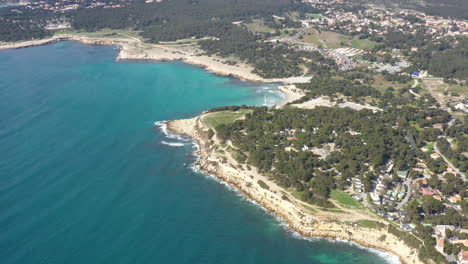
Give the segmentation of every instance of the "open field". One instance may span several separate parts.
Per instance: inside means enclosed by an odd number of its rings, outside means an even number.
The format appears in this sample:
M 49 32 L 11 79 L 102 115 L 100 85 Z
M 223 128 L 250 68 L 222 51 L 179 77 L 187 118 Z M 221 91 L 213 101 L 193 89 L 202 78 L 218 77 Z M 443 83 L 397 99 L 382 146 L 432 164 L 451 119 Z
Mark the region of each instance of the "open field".
M 131 38 L 138 39 L 142 41 L 144 39 L 139 35 L 139 31 L 127 30 L 123 30 L 105 29 L 93 32 L 81 31 L 77 30 L 63 29 L 64 30 L 59 30 L 54 33 L 57 35 L 70 35 L 87 37 L 104 38 L 102 37 L 109 38 Z
M 338 33 L 325 31 L 320 32 L 313 28 L 309 28 L 304 30 L 302 36 L 304 38 L 300 41 L 307 43 L 331 49 L 342 48 L 347 47 L 359 49 L 370 49 L 374 47 L 378 43 L 368 40 L 363 40 Z
M 238 111 L 222 111 L 218 112 L 210 113 L 204 116 L 202 121 L 204 125 L 208 128 L 215 128 L 221 124 L 226 124 L 231 123 L 238 119 L 242 118 L 246 114 L 250 112 L 252 112 L 252 110 L 246 109 L 242 109 Z
M 446 102 L 459 100 L 463 97 L 468 97 L 468 86 L 463 86 L 456 84 L 450 84 L 444 83 L 442 79 L 424 79 L 421 84 L 422 92 L 429 93 L 441 104 L 445 104 Z M 453 93 L 458 94 L 457 96 L 452 96 Z
M 384 225 L 378 221 L 368 220 L 362 219 L 364 220 L 358 220 L 356 223 L 362 227 L 369 228 L 380 228 L 384 227 Z
M 447 91 L 451 94 L 452 93 L 459 93 L 457 94 L 462 95 L 468 97 L 468 86 L 463 86 L 456 84 L 449 84 L 448 87 Z
M 357 201 L 348 194 L 342 191 L 334 190 L 333 190 L 330 195 L 330 198 L 338 202 L 342 205 L 349 208 L 363 208 L 363 205 Z
M 265 25 L 263 20 L 259 19 L 253 19 L 253 22 L 251 23 L 244 23 L 245 27 L 250 31 L 254 33 L 261 33 L 274 32 L 274 29 L 269 27 Z
M 375 88 L 381 92 L 384 92 L 387 88 L 392 87 L 396 90 L 400 89 L 404 87 L 410 86 L 411 83 L 407 83 L 403 84 L 395 81 L 395 82 L 388 81 L 384 79 L 381 75 L 373 75 L 374 82 L 370 85 Z
M 307 13 L 306 16 L 308 18 L 315 19 L 320 18 L 323 16 L 320 14 L 315 14 Z

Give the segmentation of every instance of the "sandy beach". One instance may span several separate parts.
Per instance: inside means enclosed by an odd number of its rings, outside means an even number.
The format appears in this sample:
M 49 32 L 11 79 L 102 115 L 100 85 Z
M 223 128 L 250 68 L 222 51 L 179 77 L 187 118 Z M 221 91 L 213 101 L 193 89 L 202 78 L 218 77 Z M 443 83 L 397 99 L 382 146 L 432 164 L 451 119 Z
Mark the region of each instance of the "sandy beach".
M 202 55 L 202 51 L 192 44 L 155 44 L 145 43 L 136 38 L 125 35 L 117 37 L 96 37 L 80 35 L 63 34 L 59 34 L 50 38 L 38 40 L 0 44 L 0 49 L 16 49 L 49 44 L 59 41 L 70 40 L 92 45 L 113 45 L 121 48 L 116 60 L 145 60 L 168 61 L 180 61 L 201 67 L 210 72 L 220 75 L 234 77 L 243 80 L 257 82 L 265 82 L 269 83 L 278 82 L 287 85 L 308 82 L 312 76 L 301 76 L 286 78 L 282 78 L 266 79 L 252 73 L 253 67 L 245 63 L 239 62 L 235 65 L 231 65 L 226 62 L 233 58 L 223 58 L 215 56 L 210 56 Z
M 422 263 L 417 256 L 417 250 L 411 248 L 392 234 L 388 232 L 386 228 L 365 228 L 355 223 L 364 220 L 378 221 L 386 226 L 390 223 L 364 209 L 350 209 L 337 206 L 342 212 L 338 213 L 330 211 L 324 211 L 319 208 L 305 203 L 291 195 L 289 191 L 284 189 L 268 178 L 262 175 L 254 168 L 249 169 L 238 163 L 231 155 L 228 150 L 223 148 L 215 136 L 212 138 L 212 142 L 208 139 L 202 115 L 191 119 L 167 121 L 168 132 L 190 138 L 200 146 L 196 154 L 201 158 L 196 165 L 204 173 L 212 175 L 234 187 L 246 197 L 258 203 L 269 211 L 281 218 L 287 225 L 291 229 L 303 236 L 310 238 L 321 237 L 355 242 L 363 246 L 388 252 L 397 257 L 393 257 L 394 262 L 413 264 Z M 260 187 L 259 181 L 265 183 L 269 188 Z

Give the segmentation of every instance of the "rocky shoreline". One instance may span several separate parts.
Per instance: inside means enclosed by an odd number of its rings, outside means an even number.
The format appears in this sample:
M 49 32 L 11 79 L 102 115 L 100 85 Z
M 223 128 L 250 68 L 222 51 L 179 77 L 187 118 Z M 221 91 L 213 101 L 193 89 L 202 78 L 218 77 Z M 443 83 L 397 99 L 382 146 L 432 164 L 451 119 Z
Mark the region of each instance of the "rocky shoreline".
M 336 214 L 325 212 L 310 212 L 303 206 L 303 202 L 289 195 L 284 199 L 285 191 L 270 180 L 254 171 L 242 169 L 231 159 L 223 161 L 216 153 L 216 144 L 210 143 L 206 135 L 206 131 L 200 117 L 190 119 L 166 121 L 168 132 L 190 138 L 198 144 L 199 148 L 196 153 L 199 157 L 197 166 L 202 173 L 212 175 L 234 187 L 247 198 L 253 200 L 278 217 L 292 230 L 307 238 L 326 238 L 334 240 L 342 240 L 351 241 L 363 246 L 383 251 L 397 257 L 400 263 L 413 264 L 422 263 L 417 256 L 418 252 L 408 246 L 384 228 L 379 229 L 362 227 L 348 220 L 354 216 Z M 262 188 L 258 183 L 259 179 L 268 185 L 269 189 Z

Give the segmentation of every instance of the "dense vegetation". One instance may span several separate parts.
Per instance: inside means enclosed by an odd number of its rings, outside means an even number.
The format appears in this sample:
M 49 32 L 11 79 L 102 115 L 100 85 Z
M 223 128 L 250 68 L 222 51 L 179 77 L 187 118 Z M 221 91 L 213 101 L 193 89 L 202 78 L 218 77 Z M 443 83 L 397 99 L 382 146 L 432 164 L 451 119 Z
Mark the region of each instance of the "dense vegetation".
M 451 161 L 453 165 L 460 169 L 463 172 L 468 173 L 468 157 L 464 154 L 468 152 L 468 116 L 465 116 L 464 122 L 458 122 L 454 125 L 446 129 L 445 133 L 455 139 L 454 140 L 453 143 L 449 143 L 445 138 L 438 138 L 436 143 L 441 153 Z
M 358 97 L 372 96 L 373 97 L 379 97 L 381 96 L 380 92 L 373 88 L 368 85 L 362 84 L 359 81 L 357 82 L 350 80 L 355 76 L 350 76 L 350 78 L 337 78 L 330 74 L 324 74 L 313 77 L 310 82 L 302 84 L 297 84 L 297 87 L 306 91 L 306 96 L 301 98 L 298 102 L 302 102 L 320 96 L 334 96 L 338 94 L 342 94 L 345 96 L 353 97 L 357 100 Z
M 228 57 L 232 56 L 248 63 L 254 66 L 254 73 L 267 78 L 272 78 L 296 76 L 302 75 L 304 72 L 301 66 L 306 64 L 311 67 L 318 65 L 328 67 L 334 67 L 335 64 L 333 60 L 323 57 L 320 53 L 316 52 L 297 51 L 289 47 L 285 44 L 267 43 L 261 42 L 259 37 L 240 27 L 235 27 L 221 35 L 217 39 L 203 40 L 199 42 L 201 49 L 205 50 L 207 54 Z M 305 60 L 313 61 L 315 64 L 307 64 Z
M 421 47 L 416 51 L 409 53 L 409 58 L 413 65 L 406 71 L 419 70 L 417 69 L 428 70 L 428 73 L 435 76 L 449 78 L 468 79 L 468 38 L 464 37 L 454 38 L 450 37 L 444 39 L 438 40 Z
M 72 15 L 72 24 L 75 29 L 82 29 L 90 31 L 106 28 L 130 28 L 144 31 L 142 35 L 151 41 L 170 41 L 189 37 L 212 36 L 217 36 L 224 33 L 228 29 L 232 27 L 232 22 L 257 17 L 263 17 L 282 14 L 287 11 L 308 8 L 303 4 L 288 0 L 260 0 L 253 2 L 249 0 L 195 0 L 191 1 L 179 0 L 165 1 L 155 4 L 148 4 L 138 1 L 127 7 L 107 9 L 97 8 L 80 10 Z
M 245 119 L 216 126 L 216 134 L 221 141 L 231 143 L 236 149 L 234 155 L 238 162 L 256 167 L 264 174 L 270 177 L 282 186 L 291 190 L 299 198 L 310 203 L 326 207 L 334 206 L 326 199 L 330 198 L 333 190 L 348 188 L 353 178 L 360 178 L 366 192 L 370 191 L 372 183 L 382 171 L 390 159 L 395 165 L 393 170 L 406 170 L 412 168 L 418 160 L 424 160 L 431 171 L 442 173 L 446 167 L 437 172 L 439 164 L 445 164 L 441 158 L 434 160 L 419 149 L 429 141 L 436 141 L 440 149 L 448 155 L 452 152 L 460 153 L 468 148 L 467 131 L 467 122 L 459 122 L 444 130 L 457 140 L 457 150 L 453 150 L 443 137 L 439 137 L 443 131 L 431 127 L 437 123 L 447 123 L 451 117 L 448 112 L 435 108 L 428 107 L 433 103 L 426 102 L 431 98 L 414 99 L 407 105 L 395 104 L 401 97 L 393 98 L 383 96 L 379 98 L 385 106 L 383 110 L 375 113 L 369 110 L 357 110 L 321 107 L 310 110 L 294 108 L 278 109 L 269 109 L 265 107 L 247 107 L 254 111 L 245 115 Z M 412 233 L 401 231 L 392 225 L 388 225 L 388 231 L 404 240 L 409 246 L 417 249 L 420 257 L 424 260 L 434 260 L 438 263 L 447 263 L 444 257 L 434 249 L 435 239 L 431 236 L 432 228 L 420 224 L 424 222 L 434 225 L 453 225 L 468 229 L 468 221 L 461 213 L 429 195 L 423 195 L 420 200 L 413 199 L 405 206 L 406 216 L 404 222 L 417 224 L 416 230 Z M 448 196 L 458 193 L 462 198 L 466 195 L 466 184 L 458 175 L 446 173 L 442 182 L 435 174 L 429 180 L 430 187 L 440 190 L 443 195 Z M 239 110 L 247 106 L 217 108 L 210 111 Z M 446 252 L 458 253 L 463 246 L 451 245 Z M 468 205 L 467 201 L 461 201 L 462 212 L 466 212 Z M 392 181 L 384 184 L 391 185 L 400 181 L 399 177 L 392 177 Z M 420 177 L 418 172 L 412 171 L 409 176 L 415 178 Z M 318 88 L 311 91 L 323 93 Z M 426 129 L 415 129 L 416 126 Z
M 0 8 L 0 41 L 12 41 L 34 39 L 39 39 L 47 37 L 51 35 L 49 31 L 44 29 L 45 22 L 51 15 L 46 12 L 33 12 L 27 9 L 22 8 L 21 12 L 10 12 L 11 8 Z
M 405 128 L 394 128 L 398 118 L 398 113 L 375 114 L 368 110 L 360 111 L 324 107 L 311 110 L 303 110 L 294 108 L 282 110 L 269 110 L 265 108 L 255 108 L 253 114 L 247 114 L 245 120 L 239 120 L 229 125 L 222 125 L 217 128 L 217 134 L 223 140 L 230 140 L 239 150 L 239 160 L 244 161 L 271 175 L 282 185 L 286 187 L 293 187 L 306 194 L 306 199 L 319 198 L 327 198 L 333 189 L 347 187 L 350 179 L 356 176 L 364 178 L 371 178 L 376 177 L 370 168 L 380 168 L 390 159 L 394 160 L 398 169 L 404 169 L 415 164 L 416 152 L 412 150 L 406 140 L 407 132 Z M 337 151 L 333 151 L 324 159 L 320 159 L 311 152 L 311 148 L 321 148 L 330 143 L 334 143 Z M 410 112 L 415 109 L 406 109 Z

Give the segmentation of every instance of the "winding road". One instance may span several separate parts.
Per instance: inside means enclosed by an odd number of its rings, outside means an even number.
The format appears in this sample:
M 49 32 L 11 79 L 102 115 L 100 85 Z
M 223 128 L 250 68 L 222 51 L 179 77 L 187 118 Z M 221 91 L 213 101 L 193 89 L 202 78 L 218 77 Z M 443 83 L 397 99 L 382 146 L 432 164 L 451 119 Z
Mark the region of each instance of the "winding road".
M 407 187 L 407 191 L 405 196 L 404 198 L 396 207 L 397 210 L 401 209 L 409 200 L 411 196 L 411 179 L 409 178 L 407 178 L 404 183 Z
M 462 172 L 449 161 L 440 151 L 437 146 L 437 144 L 434 144 L 434 151 L 438 153 L 443 159 L 443 160 L 451 166 L 456 173 L 461 175 L 461 177 L 465 183 L 466 181 L 466 175 Z

